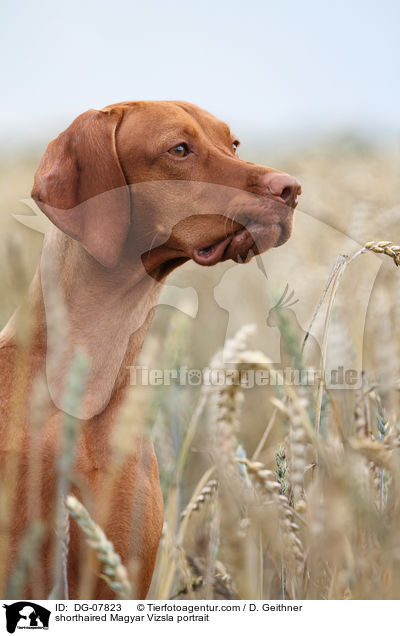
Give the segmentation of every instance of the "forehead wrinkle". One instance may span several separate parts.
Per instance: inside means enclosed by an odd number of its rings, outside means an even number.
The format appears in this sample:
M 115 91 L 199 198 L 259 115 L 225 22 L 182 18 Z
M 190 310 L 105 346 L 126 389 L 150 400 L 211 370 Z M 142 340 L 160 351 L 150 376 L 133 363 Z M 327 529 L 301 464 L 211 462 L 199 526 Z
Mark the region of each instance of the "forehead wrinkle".
M 208 143 L 219 150 L 226 152 L 228 147 L 230 150 L 232 142 L 232 139 L 230 131 L 227 133 L 217 127 L 211 127 L 202 131 L 207 140 Z
M 162 149 L 166 149 L 174 146 L 180 143 L 190 142 L 195 138 L 199 137 L 198 133 L 184 126 L 177 126 L 169 126 L 165 129 L 161 128 L 154 129 L 146 135 L 147 139 L 148 148 L 151 153 L 153 152 L 157 153 Z
M 157 126 L 156 130 L 152 130 L 158 134 L 159 139 L 163 140 L 170 139 L 174 137 L 177 142 L 181 141 L 180 136 L 198 138 L 200 133 L 191 126 L 175 124 L 167 125 L 167 126 L 163 125 Z
M 208 140 L 213 146 L 226 151 L 227 147 L 231 147 L 232 140 L 232 136 L 229 127 L 224 123 L 217 120 L 214 122 L 207 122 L 208 125 L 203 127 L 203 131 Z
M 185 102 L 175 102 L 175 104 L 192 118 L 199 125 L 202 132 L 205 133 L 211 143 L 215 144 L 216 137 L 220 139 L 225 144 L 230 145 L 232 140 L 232 134 L 228 125 L 215 117 L 206 110 L 196 107 L 189 103 Z
M 199 108 L 195 108 L 190 105 L 173 102 L 156 102 L 142 103 L 131 103 L 129 110 L 129 119 L 132 123 L 132 136 L 135 140 L 138 131 L 141 148 L 138 149 L 143 151 L 143 140 L 140 136 L 140 128 L 145 134 L 147 152 L 158 152 L 160 146 L 171 145 L 184 141 L 186 135 L 191 140 L 198 141 L 202 139 L 209 148 L 213 147 L 225 151 L 230 148 L 232 139 L 230 130 L 226 123 L 219 120 L 206 111 Z M 146 116 L 149 111 L 154 113 L 153 117 Z
M 200 137 L 201 131 L 201 126 L 197 120 L 189 114 L 175 107 L 173 110 L 164 114 L 160 112 L 161 116 L 156 119 L 148 129 L 148 133 L 157 136 L 157 141 L 163 143 L 168 141 L 177 142 L 183 141 L 187 138 L 196 140 Z

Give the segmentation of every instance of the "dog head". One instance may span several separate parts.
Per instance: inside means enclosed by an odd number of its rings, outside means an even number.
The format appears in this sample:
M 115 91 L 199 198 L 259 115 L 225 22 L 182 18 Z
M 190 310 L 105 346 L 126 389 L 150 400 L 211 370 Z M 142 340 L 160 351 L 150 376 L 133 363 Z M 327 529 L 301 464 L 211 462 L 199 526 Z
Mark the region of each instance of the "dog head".
M 139 253 L 148 272 L 162 264 L 170 269 L 190 258 L 202 265 L 211 265 L 226 259 L 245 262 L 253 255 L 282 244 L 289 238 L 292 230 L 293 214 L 301 189 L 297 180 L 286 174 L 242 160 L 236 155 L 239 142 L 226 125 L 204 110 L 185 102 L 125 102 L 107 107 L 99 111 L 90 110 L 78 117 L 69 128 L 48 146 L 36 173 L 32 196 L 51 221 L 65 233 L 82 244 L 89 253 L 103 266 L 113 268 L 123 259 Z

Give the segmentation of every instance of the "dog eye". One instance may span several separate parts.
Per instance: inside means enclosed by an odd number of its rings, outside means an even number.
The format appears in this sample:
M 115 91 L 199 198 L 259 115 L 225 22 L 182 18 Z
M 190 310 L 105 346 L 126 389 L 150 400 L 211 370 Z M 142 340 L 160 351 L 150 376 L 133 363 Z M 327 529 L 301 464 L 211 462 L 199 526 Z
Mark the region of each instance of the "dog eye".
M 188 144 L 182 143 L 172 148 L 167 152 L 172 155 L 178 157 L 184 157 L 188 155 L 189 153 L 189 149 L 187 145 Z
M 239 146 L 240 142 L 237 140 L 233 141 L 232 144 L 233 152 L 236 153 L 237 149 Z

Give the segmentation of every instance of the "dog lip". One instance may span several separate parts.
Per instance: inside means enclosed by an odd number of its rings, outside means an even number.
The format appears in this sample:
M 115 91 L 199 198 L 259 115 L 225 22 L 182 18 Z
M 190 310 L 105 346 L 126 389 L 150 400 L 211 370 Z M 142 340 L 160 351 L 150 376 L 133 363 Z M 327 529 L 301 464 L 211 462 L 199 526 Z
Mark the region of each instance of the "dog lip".
M 222 260 L 223 256 L 231 241 L 232 241 L 233 235 L 231 235 L 213 244 L 200 248 L 195 248 L 193 252 L 193 260 L 201 265 L 209 266 L 213 265 Z
M 232 241 L 235 240 L 241 240 L 241 236 L 249 233 L 245 225 L 236 230 L 224 238 L 199 248 L 194 248 L 192 258 L 199 264 L 209 266 L 226 259 L 224 257 L 229 248 Z
M 248 262 L 252 256 L 263 252 L 284 242 L 282 238 L 284 231 L 283 223 L 278 221 L 272 221 L 267 224 L 255 222 L 251 223 L 241 231 L 234 236 L 225 254 L 227 258 L 241 262 Z
M 275 214 L 269 209 L 268 219 L 255 215 L 242 213 L 237 215 L 235 219 L 239 229 L 216 241 L 193 248 L 192 257 L 194 261 L 203 266 L 210 266 L 222 261 L 230 259 L 243 262 L 250 260 L 250 256 L 263 252 L 273 247 L 278 247 L 287 241 L 291 233 L 287 219 L 292 217 L 296 206 L 295 204 L 288 215 L 288 206 L 285 206 L 285 218 L 282 218 L 281 209 L 274 210 Z
M 254 247 L 254 254 L 258 251 L 255 245 L 255 240 L 251 230 L 260 232 L 265 232 L 280 224 L 276 223 L 263 224 L 253 223 L 246 227 L 243 227 L 226 237 L 210 245 L 194 249 L 192 259 L 200 265 L 210 266 L 227 259 L 235 257 L 243 252 L 247 252 Z

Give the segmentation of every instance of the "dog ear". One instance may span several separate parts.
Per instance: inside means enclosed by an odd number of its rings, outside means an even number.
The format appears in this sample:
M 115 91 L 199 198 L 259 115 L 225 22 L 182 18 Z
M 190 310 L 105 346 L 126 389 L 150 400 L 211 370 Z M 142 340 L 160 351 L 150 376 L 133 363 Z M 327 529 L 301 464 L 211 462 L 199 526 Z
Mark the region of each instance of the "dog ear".
M 116 145 L 116 132 L 123 116 L 123 110 L 112 108 L 101 111 L 90 110 L 82 114 L 48 146 L 35 175 L 32 197 L 41 209 L 57 227 L 74 239 L 78 240 L 93 257 L 105 267 L 113 267 L 118 263 L 128 233 L 130 221 L 130 198 L 129 189 L 118 156 Z

